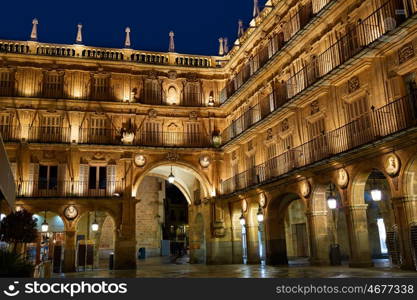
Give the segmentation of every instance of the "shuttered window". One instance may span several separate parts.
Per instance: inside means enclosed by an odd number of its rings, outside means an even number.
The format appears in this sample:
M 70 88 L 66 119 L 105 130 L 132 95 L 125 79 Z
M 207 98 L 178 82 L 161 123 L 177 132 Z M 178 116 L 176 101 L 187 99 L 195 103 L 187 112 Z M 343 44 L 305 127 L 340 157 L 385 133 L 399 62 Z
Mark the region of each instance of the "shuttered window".
M 198 82 L 189 82 L 185 85 L 184 92 L 184 101 L 183 105 L 188 106 L 199 106 L 202 104 L 201 101 L 201 90 L 200 83 Z
M 161 83 L 156 79 L 147 79 L 144 84 L 144 88 L 143 101 L 146 104 L 162 104 L 162 90 Z
M 45 74 L 44 78 L 43 89 L 43 96 L 49 98 L 58 98 L 63 97 L 63 81 L 64 77 L 62 75 L 55 73 L 47 73 L 49 74 Z

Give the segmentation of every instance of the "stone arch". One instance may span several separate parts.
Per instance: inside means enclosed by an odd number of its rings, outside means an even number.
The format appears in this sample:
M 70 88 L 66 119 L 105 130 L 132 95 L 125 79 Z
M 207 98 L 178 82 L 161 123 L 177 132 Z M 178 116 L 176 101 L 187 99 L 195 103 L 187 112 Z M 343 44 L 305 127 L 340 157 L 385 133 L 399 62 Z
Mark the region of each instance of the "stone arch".
M 199 264 L 206 264 L 206 247 L 205 228 L 205 224 L 203 216 L 200 212 L 194 217 L 194 226 L 191 227 L 190 244 L 190 263 Z
M 76 235 L 84 235 L 84 240 L 93 240 L 95 244 L 94 249 L 94 256 L 95 254 L 94 263 L 95 267 L 98 266 L 108 268 L 109 257 L 111 253 L 114 253 L 116 241 L 117 230 L 115 218 L 106 210 L 98 209 L 96 210 L 86 210 L 80 215 L 75 225 Z M 97 232 L 93 232 L 91 229 L 91 224 L 95 221 L 97 221 L 99 228 Z M 105 226 L 106 224 L 110 226 Z
M 266 244 L 266 260 L 267 264 L 276 265 L 288 265 L 287 249 L 286 230 L 285 224 L 288 207 L 295 201 L 298 200 L 303 204 L 305 211 L 307 208 L 306 201 L 296 193 L 290 192 L 286 192 L 280 194 L 269 201 L 265 213 Z
M 202 174 L 197 168 L 189 163 L 181 161 L 172 162 L 172 161 L 165 160 L 165 161 L 156 162 L 148 167 L 145 171 L 135 177 L 133 188 L 133 194 L 134 198 L 141 183 L 146 176 L 155 176 L 155 172 L 152 171 L 157 168 L 163 166 L 171 166 L 181 168 L 191 173 L 200 183 L 201 189 L 202 187 L 203 197 L 206 198 L 210 197 L 210 191 L 214 189 L 212 188 L 209 180 L 206 175 Z M 184 186 L 178 185 L 179 189 L 184 188 Z

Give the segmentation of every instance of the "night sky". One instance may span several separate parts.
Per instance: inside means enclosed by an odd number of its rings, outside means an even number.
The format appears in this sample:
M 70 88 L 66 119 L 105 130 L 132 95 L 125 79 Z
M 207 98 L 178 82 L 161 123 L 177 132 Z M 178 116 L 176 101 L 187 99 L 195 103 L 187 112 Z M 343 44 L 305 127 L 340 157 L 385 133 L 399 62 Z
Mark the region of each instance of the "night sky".
M 28 1 L 1 1 L 0 20 L 0 39 L 29 40 L 32 19 L 36 17 L 39 21 L 38 30 L 38 40 L 42 42 L 73 44 L 76 36 L 76 24 L 83 23 L 83 45 L 122 48 L 124 43 L 124 30 L 127 25 L 131 28 L 132 48 L 136 49 L 167 52 L 169 41 L 168 33 L 171 29 L 175 32 L 176 52 L 194 54 L 216 55 L 218 51 L 218 37 L 228 37 L 230 48 L 236 39 L 237 31 L 237 20 L 242 19 L 247 25 L 252 17 L 253 7 L 253 0 L 212 0 L 208 1 L 194 0 L 169 0 L 149 1 L 133 0 L 99 1 L 94 0 L 74 1 L 52 1 L 48 0 Z M 260 0 L 260 5 L 264 5 L 265 0 Z

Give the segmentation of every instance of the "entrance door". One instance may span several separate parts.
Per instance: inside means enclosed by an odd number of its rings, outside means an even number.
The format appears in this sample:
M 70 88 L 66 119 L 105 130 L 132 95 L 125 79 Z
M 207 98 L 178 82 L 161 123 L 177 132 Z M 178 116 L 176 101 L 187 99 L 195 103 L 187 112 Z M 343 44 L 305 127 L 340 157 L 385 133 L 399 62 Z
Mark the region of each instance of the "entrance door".
M 295 236 L 296 237 L 295 242 L 296 246 L 295 251 L 297 257 L 308 257 L 308 249 L 307 230 L 305 222 L 300 224 L 293 224 L 294 228 Z

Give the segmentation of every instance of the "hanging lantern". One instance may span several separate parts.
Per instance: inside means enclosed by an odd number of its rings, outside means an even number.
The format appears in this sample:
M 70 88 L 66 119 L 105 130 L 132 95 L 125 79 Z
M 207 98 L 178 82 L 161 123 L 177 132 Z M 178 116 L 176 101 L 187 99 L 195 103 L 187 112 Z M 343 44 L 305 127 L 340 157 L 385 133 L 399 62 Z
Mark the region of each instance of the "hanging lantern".
M 333 196 L 329 196 L 329 198 L 327 200 L 328 208 L 332 210 L 336 209 L 337 207 L 337 199 Z
M 41 225 L 41 231 L 45 233 L 48 232 L 49 228 L 49 226 L 46 219 L 47 219 L 46 210 L 44 216 L 44 221 Z
M 91 230 L 94 232 L 97 232 L 99 229 L 99 225 L 96 220 L 96 213 L 95 211 L 95 216 L 94 221 L 91 226 Z
M 371 194 L 372 200 L 378 202 L 382 200 L 382 191 L 379 189 L 377 188 L 375 188 L 371 190 Z
M 168 177 L 168 181 L 171 185 L 172 184 L 175 182 L 175 177 L 172 171 L 172 165 L 171 167 L 171 171 Z

